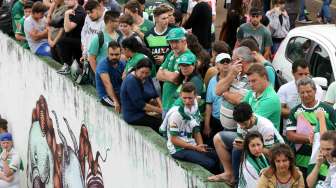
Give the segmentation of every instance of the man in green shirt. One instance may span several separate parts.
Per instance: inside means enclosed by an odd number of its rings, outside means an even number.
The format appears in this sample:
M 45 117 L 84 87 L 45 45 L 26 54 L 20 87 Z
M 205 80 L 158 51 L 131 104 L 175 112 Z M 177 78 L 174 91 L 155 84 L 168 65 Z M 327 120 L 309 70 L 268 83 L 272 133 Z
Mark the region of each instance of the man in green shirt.
M 167 39 L 166 41 L 166 37 L 170 29 L 168 26 L 168 22 L 170 9 L 166 6 L 159 6 L 154 9 L 155 25 L 151 30 L 146 33 L 144 37 L 144 41 L 147 47 L 151 50 L 152 54 L 155 59 L 156 68 L 160 67 L 160 65 L 164 62 L 166 54 L 167 54 L 170 49 L 170 44 L 169 46 Z
M 20 23 L 20 20 L 23 16 L 24 18 L 24 4 L 28 1 L 26 0 L 17 0 L 19 1 L 15 2 L 12 8 L 11 14 L 12 16 L 12 23 L 13 31 L 15 32 L 17 29 L 18 24 Z
M 321 102 L 315 99 L 316 87 L 314 81 L 310 78 L 305 78 L 297 81 L 297 86 L 300 97 L 302 103 L 297 106 L 291 110 L 291 113 L 287 122 L 286 131 L 287 129 L 287 139 L 293 144 L 295 144 L 296 164 L 300 169 L 305 177 L 307 177 L 307 171 L 311 157 L 312 153 L 312 146 L 314 139 L 315 133 L 319 133 L 322 134 L 328 130 L 335 130 L 336 115 L 332 107 L 323 102 Z
M 178 86 L 177 79 L 179 77 L 179 73 L 178 60 L 181 55 L 184 54 L 192 53 L 187 47 L 185 32 L 183 28 L 175 28 L 170 30 L 167 36 L 167 40 L 169 43 L 172 50 L 167 56 L 164 61 L 157 73 L 157 79 L 164 82 L 163 86 L 162 95 L 162 103 L 164 112 L 163 113 L 163 118 L 166 112 L 171 108 L 174 103 L 174 94 Z
M 257 41 L 259 48 L 260 53 L 267 59 L 271 59 L 271 53 L 272 39 L 270 31 L 261 23 L 262 15 L 262 10 L 259 8 L 255 7 L 251 7 L 250 11 L 250 15 L 251 21 L 247 23 L 242 24 L 238 29 L 237 34 L 237 38 L 239 44 L 243 38 L 252 37 Z
M 272 84 L 269 83 L 266 70 L 263 65 L 259 64 L 254 64 L 249 67 L 247 74 L 251 90 L 249 90 L 245 96 L 242 101 L 247 103 L 251 105 L 253 112 L 270 120 L 274 124 L 275 128 L 279 131 L 280 126 L 281 108 L 279 96 L 278 96 L 273 88 Z
M 126 3 L 124 7 L 124 12 L 125 14 L 129 14 L 134 20 L 134 31 L 138 33 L 142 39 L 143 37 L 144 39 L 144 35 L 154 27 L 154 23 L 151 21 L 147 19 L 145 19 L 140 15 L 142 15 L 141 6 L 139 2 L 135 1 L 130 1 Z
M 16 30 L 14 31 L 15 33 L 15 37 L 18 42 L 23 48 L 28 49 L 29 49 L 29 46 L 25 36 L 24 27 L 24 23 L 25 19 L 29 17 L 31 15 L 33 2 L 29 2 L 28 0 L 28 2 L 24 4 L 24 15 L 19 21 L 16 26 Z
M 96 65 L 103 59 L 107 57 L 107 55 L 108 43 L 112 41 L 113 40 L 117 41 L 118 37 L 119 39 L 119 33 L 118 35 L 117 31 L 119 24 L 119 18 L 120 14 L 118 12 L 106 11 L 105 16 L 104 14 L 105 29 L 103 32 L 103 42 L 102 46 L 99 46 L 99 39 L 98 35 L 94 36 L 91 42 L 90 43 L 88 51 L 89 57 L 88 55 L 88 60 L 93 71 L 95 73 L 96 69 Z

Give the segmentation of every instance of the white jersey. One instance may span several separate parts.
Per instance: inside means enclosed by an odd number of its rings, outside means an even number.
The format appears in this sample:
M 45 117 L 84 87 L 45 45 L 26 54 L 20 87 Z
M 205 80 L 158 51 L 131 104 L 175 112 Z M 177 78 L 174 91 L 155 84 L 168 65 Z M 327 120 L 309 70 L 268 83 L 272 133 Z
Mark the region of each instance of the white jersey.
M 263 137 L 264 145 L 267 149 L 268 148 L 272 147 L 273 144 L 278 143 L 284 143 L 284 141 L 282 137 L 274 126 L 272 122 L 266 118 L 265 118 L 261 116 L 253 114 L 256 118 L 255 126 L 254 124 L 250 129 L 246 130 L 243 129 L 238 126 L 237 131 L 238 136 L 242 138 L 245 138 L 246 134 L 251 131 L 258 131 Z

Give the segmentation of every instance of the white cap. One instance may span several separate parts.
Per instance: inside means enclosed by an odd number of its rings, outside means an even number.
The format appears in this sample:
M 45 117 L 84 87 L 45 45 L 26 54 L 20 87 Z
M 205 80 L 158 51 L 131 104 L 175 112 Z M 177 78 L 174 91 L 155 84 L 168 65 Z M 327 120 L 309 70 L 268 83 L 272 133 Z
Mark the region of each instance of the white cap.
M 217 63 L 221 62 L 223 59 L 227 59 L 231 60 L 231 56 L 229 54 L 225 53 L 221 53 L 217 55 L 215 61 Z

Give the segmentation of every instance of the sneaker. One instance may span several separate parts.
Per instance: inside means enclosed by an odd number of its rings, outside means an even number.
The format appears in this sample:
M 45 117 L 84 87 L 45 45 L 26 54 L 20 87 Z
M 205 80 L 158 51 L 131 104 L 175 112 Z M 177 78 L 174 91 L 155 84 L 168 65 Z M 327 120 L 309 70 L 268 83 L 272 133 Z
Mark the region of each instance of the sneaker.
M 298 20 L 298 22 L 304 24 L 308 24 L 312 23 L 312 20 L 308 19 L 304 19 L 302 20 Z
M 66 75 L 70 73 L 70 67 L 66 64 L 64 64 L 61 69 L 60 69 L 56 72 L 60 74 Z

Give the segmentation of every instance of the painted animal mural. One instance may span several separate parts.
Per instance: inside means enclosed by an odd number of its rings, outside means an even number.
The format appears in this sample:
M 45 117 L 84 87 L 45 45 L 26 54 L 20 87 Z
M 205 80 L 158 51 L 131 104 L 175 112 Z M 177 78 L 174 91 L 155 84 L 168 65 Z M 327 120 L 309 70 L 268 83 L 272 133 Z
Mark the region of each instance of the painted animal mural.
M 27 169 L 26 173 L 27 177 L 27 187 L 32 188 L 100 188 L 104 188 L 103 175 L 99 163 L 99 158 L 104 162 L 106 161 L 108 148 L 106 151 L 105 159 L 102 158 L 98 150 L 94 159 L 87 127 L 83 123 L 81 126 L 79 138 L 79 147 L 76 138 L 66 118 L 63 118 L 64 121 L 71 139 L 72 147 L 69 143 L 61 130 L 58 118 L 55 111 L 52 111 L 57 128 L 57 134 L 61 143 L 56 143 L 55 131 L 52 120 L 49 115 L 48 105 L 43 95 L 41 95 L 32 113 L 32 124 L 29 132 L 29 136 L 27 158 Z

